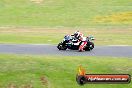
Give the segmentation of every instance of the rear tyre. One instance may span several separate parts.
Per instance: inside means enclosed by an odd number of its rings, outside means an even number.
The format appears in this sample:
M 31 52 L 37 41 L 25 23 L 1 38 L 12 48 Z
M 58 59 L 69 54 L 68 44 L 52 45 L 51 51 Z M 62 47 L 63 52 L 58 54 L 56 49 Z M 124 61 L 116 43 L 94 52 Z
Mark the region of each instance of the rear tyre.
M 57 47 L 59 50 L 66 50 L 68 48 L 65 46 L 61 43 L 59 43 Z

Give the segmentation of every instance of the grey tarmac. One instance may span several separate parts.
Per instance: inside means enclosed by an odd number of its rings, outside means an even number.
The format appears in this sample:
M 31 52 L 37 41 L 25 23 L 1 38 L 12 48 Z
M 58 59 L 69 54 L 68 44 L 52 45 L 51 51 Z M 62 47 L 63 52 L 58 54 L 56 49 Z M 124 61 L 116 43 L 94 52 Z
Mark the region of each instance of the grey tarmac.
M 54 45 L 49 45 L 43 44 L 41 45 L 37 44 L 39 45 L 35 44 L 37 45 L 33 44 L 0 44 L 0 54 L 23 54 L 30 55 L 28 54 L 35 55 L 54 55 L 69 56 L 106 56 L 121 57 L 132 57 L 132 46 L 95 46 L 95 48 L 91 51 L 79 52 L 76 50 L 65 50 L 67 51 L 58 50 L 56 46 Z

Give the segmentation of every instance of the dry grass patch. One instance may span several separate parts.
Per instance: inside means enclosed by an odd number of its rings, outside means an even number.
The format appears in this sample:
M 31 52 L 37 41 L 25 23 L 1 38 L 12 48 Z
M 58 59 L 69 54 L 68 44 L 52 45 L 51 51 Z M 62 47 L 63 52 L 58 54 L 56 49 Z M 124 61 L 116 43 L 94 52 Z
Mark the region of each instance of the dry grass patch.
M 89 34 L 94 34 L 92 35 L 101 34 L 103 33 L 104 34 L 110 34 L 108 33 L 115 34 L 132 34 L 132 28 L 122 29 L 115 28 L 109 29 L 99 29 L 99 30 L 95 28 L 94 30 L 94 28 L 82 29 L 78 29 L 64 28 L 0 28 L 0 33 L 12 33 L 10 34 L 15 33 L 37 33 L 52 34 L 71 34 L 75 32 L 77 30 L 81 31 L 83 33 L 88 35 Z
M 96 16 L 93 21 L 96 23 L 108 23 L 117 24 L 121 23 L 126 24 L 132 24 L 132 12 L 122 12 L 120 13 L 114 13 L 110 15 L 104 16 Z
M 29 0 L 35 3 L 39 3 L 38 4 L 43 2 L 43 0 Z

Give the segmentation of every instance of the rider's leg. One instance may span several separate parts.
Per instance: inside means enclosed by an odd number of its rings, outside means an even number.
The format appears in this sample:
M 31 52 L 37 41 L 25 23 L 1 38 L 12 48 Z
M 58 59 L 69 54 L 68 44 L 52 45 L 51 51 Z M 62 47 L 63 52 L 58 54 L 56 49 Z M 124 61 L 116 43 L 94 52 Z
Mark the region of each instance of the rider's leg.
M 82 42 L 79 48 L 79 51 L 85 51 L 83 50 L 87 43 L 85 40 L 84 42 Z

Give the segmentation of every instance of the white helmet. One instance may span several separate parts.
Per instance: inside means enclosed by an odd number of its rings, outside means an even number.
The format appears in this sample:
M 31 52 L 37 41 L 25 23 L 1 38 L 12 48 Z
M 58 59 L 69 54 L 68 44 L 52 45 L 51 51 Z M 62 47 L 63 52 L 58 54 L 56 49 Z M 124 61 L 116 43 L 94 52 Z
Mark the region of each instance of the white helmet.
M 74 37 L 77 38 L 79 37 L 80 33 L 81 32 L 77 31 L 74 33 Z

